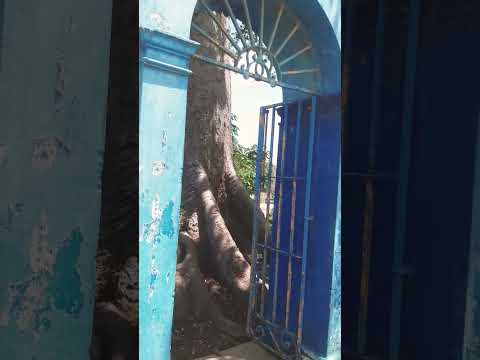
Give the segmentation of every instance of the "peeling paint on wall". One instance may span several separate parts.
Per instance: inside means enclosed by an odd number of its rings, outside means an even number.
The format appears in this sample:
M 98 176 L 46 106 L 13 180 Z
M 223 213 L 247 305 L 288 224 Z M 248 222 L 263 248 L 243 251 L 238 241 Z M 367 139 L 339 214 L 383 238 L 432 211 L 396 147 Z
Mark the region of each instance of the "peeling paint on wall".
M 154 161 L 152 167 L 152 175 L 155 176 L 161 176 L 168 168 L 168 166 L 162 161 Z
M 152 202 L 151 207 L 151 216 L 152 220 L 150 223 L 144 224 L 144 229 L 142 235 L 139 240 L 141 242 L 145 241 L 149 244 L 153 243 L 159 234 L 159 228 L 161 213 L 160 202 L 159 197 L 160 196 L 156 195 Z
M 30 248 L 30 267 L 34 273 L 45 272 L 52 273 L 56 254 L 55 254 L 53 249 L 49 247 L 48 240 L 48 220 L 45 211 L 41 216 L 39 223 L 34 225 L 32 233 L 32 240 Z
M 149 17 L 149 24 L 152 30 L 168 32 L 172 31 L 171 30 L 171 28 L 167 20 L 161 13 L 157 12 L 152 12 Z
M 69 156 L 70 152 L 70 149 L 62 139 L 58 137 L 52 136 L 53 137 L 48 137 L 33 139 L 32 144 L 33 142 L 32 167 L 35 169 L 40 170 L 44 170 L 51 169 L 56 161 L 59 151 Z
M 164 129 L 164 131 L 162 131 L 162 135 L 161 142 L 162 147 L 165 147 L 167 144 L 167 133 Z
M 14 321 L 17 328 L 22 331 L 33 330 L 34 339 L 38 340 L 42 331 L 47 331 L 50 327 L 49 313 L 52 309 L 47 293 L 48 285 L 48 278 L 43 274 L 37 274 L 27 280 L 10 285 L 9 293 L 10 309 L 10 318 Z
M 154 254 L 151 259 L 150 273 L 149 290 L 149 301 L 151 301 L 151 300 L 154 295 L 156 286 L 156 282 L 158 277 L 159 272 L 157 267 L 156 264 L 156 258 Z
M 4 312 L 2 316 L 2 323 L 5 327 L 11 319 L 20 331 L 32 329 L 34 337 L 37 341 L 43 332 L 51 329 L 51 315 L 53 311 L 62 311 L 68 314 L 78 314 L 83 306 L 84 296 L 81 290 L 80 276 L 77 269 L 77 264 L 80 253 L 80 245 L 83 240 L 83 235 L 79 228 L 74 229 L 66 239 L 58 242 L 55 250 L 49 248 L 47 239 L 48 233 L 48 221 L 46 215 L 42 214 L 39 221 L 32 230 L 31 254 L 31 260 L 30 264 L 33 275 L 25 280 L 9 285 L 9 301 L 8 312 Z
M 5 167 L 7 163 L 8 157 L 8 146 L 4 144 L 0 144 L 0 168 Z
M 0 172 L 3 176 L 0 180 L 0 261 L 3 270 L 0 275 L 0 359 L 37 360 L 56 359 L 84 360 L 88 358 L 94 295 L 95 252 L 100 216 L 99 177 L 104 140 L 105 118 L 108 88 L 111 1 L 74 0 L 24 3 L 12 0 L 6 2 L 3 26 L 4 43 L 10 50 L 3 53 L 0 81 L 0 106 L 3 122 L 9 124 L 8 131 L 0 133 Z M 34 61 L 23 61 L 33 57 Z M 33 40 L 31 34 L 37 35 Z
M 79 228 L 75 228 L 71 232 L 70 236 L 66 238 L 58 250 L 55 262 L 53 266 L 53 274 L 49 288 L 54 301 L 55 306 L 57 310 L 63 310 L 69 314 L 78 314 L 82 309 L 84 301 L 84 296 L 81 290 L 82 286 L 80 277 L 77 266 L 78 260 L 80 253 L 81 244 L 84 240 L 83 234 Z
M 171 238 L 174 234 L 175 233 L 173 217 L 174 203 L 173 201 L 170 201 L 165 208 L 162 213 L 160 231 L 161 229 L 161 234 Z
M 151 222 L 144 225 L 143 236 L 140 237 L 140 242 L 146 241 L 149 244 L 153 244 L 153 246 L 160 242 L 160 234 L 168 237 L 172 237 L 174 233 L 174 226 L 173 215 L 174 205 L 173 201 L 169 201 L 169 202 L 162 211 L 160 204 L 159 196 L 157 194 L 152 202 L 152 208 L 151 212 L 152 220 Z
M 56 66 L 56 85 L 54 89 L 54 102 L 57 107 L 63 98 L 65 93 L 65 69 L 64 60 L 65 59 L 61 58 L 57 61 Z
M 11 203 L 6 206 L 6 210 L 4 214 L 0 214 L 0 232 L 8 232 L 12 231 L 14 224 L 15 218 L 19 216 L 23 211 L 24 205 L 21 203 L 15 203 L 13 204 Z

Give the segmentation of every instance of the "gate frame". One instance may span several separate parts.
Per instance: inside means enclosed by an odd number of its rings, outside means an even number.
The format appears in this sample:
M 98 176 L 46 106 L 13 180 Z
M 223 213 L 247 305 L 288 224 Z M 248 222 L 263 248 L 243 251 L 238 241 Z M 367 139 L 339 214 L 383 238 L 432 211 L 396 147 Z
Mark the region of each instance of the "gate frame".
M 139 68 L 140 86 L 139 92 L 140 104 L 139 223 L 141 237 L 146 227 L 154 232 L 150 235 L 158 238 L 166 261 L 159 268 L 154 257 L 157 250 L 143 242 L 139 243 L 140 252 L 139 277 L 140 359 L 168 359 L 170 352 L 171 328 L 172 323 L 175 261 L 178 233 L 178 222 L 181 188 L 186 102 L 190 59 L 198 45 L 189 39 L 190 27 L 196 0 L 184 0 L 184 6 L 172 6 L 169 0 L 140 0 L 139 28 L 140 32 Z M 299 1 L 295 0 L 284 0 L 288 8 L 308 29 L 315 53 L 312 60 L 325 71 L 319 85 L 321 95 L 335 95 L 340 103 L 341 80 L 340 61 L 340 42 L 341 12 L 340 1 L 316 0 Z M 284 101 L 292 101 L 304 97 L 293 91 L 284 91 Z M 327 205 L 333 214 L 337 214 L 337 203 Z M 160 164 L 163 170 L 159 172 L 151 171 L 154 164 Z M 302 83 L 307 78 L 299 76 L 297 82 Z M 336 228 L 338 221 L 334 220 L 330 227 Z M 337 184 L 332 191 L 338 193 Z M 161 299 L 162 307 L 156 306 Z

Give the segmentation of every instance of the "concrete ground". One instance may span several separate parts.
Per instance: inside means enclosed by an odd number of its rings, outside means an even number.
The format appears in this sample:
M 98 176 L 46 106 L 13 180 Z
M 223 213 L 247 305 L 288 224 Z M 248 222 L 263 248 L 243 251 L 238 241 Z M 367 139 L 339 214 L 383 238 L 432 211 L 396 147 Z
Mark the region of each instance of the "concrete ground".
M 211 355 L 197 359 L 198 360 L 278 360 L 278 358 L 262 348 L 257 344 L 253 342 L 242 344 L 232 348 L 222 351 L 221 355 Z

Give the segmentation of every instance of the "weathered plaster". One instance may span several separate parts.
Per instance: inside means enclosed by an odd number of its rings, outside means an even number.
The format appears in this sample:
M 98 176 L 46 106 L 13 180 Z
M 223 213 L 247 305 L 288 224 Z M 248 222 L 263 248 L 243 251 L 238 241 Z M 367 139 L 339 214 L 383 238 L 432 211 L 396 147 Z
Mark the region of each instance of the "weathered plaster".
M 95 287 L 95 257 L 100 211 L 99 179 L 103 154 L 106 103 L 108 79 L 111 1 L 50 0 L 43 2 L 4 0 L 4 15 L 0 21 L 3 33 L 1 41 L 2 53 L 0 73 L 0 198 L 0 262 L 2 266 L 0 277 L 0 358 L 24 360 L 64 359 L 81 360 L 88 358 Z
M 62 311 L 68 314 L 78 315 L 82 310 L 84 302 L 84 294 L 81 287 L 81 281 L 77 263 L 80 253 L 80 245 L 84 239 L 80 229 L 74 229 L 66 239 L 56 243 L 54 248 L 50 248 L 48 244 L 48 223 L 46 215 L 42 214 L 39 222 L 34 227 L 32 233 L 32 241 L 30 247 L 30 267 L 32 275 L 24 280 L 9 285 L 9 297 L 8 306 L 4 313 L 6 317 L 4 326 L 8 325 L 10 320 L 18 330 L 29 333 L 31 331 L 35 342 L 39 341 L 42 334 L 51 329 L 52 325 L 51 315 L 53 311 Z
M 6 165 L 8 158 L 8 146 L 4 144 L 0 144 L 0 169 Z
M 170 340 L 173 309 L 174 274 L 176 265 L 176 254 L 179 214 L 186 106 L 186 97 L 189 56 L 196 50 L 196 44 L 190 40 L 163 33 L 141 30 L 140 75 L 140 109 L 139 198 L 140 223 L 139 246 L 140 255 L 139 274 L 139 317 L 140 359 L 168 359 L 170 355 Z
M 189 38 L 190 30 L 190 25 L 194 7 L 195 7 L 197 0 L 183 0 L 181 6 L 172 6 L 171 1 L 155 0 L 142 0 L 138 3 L 140 4 L 139 15 L 139 27 L 142 28 L 162 32 L 171 33 L 184 38 Z

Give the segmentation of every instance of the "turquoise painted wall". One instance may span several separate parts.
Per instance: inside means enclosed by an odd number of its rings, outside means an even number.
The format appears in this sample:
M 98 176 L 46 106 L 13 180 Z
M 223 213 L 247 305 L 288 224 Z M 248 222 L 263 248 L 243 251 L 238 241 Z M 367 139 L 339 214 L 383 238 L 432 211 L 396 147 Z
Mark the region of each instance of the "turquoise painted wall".
M 108 74 L 111 1 L 72 0 L 22 1 L 4 0 L 3 27 L 0 53 L 2 66 L 0 72 L 0 260 L 3 269 L 0 275 L 0 359 L 46 360 L 57 359 L 84 360 L 88 358 L 95 285 L 95 256 L 99 224 L 101 180 Z
M 140 178 L 139 198 L 140 296 L 140 359 L 145 360 L 162 360 L 170 358 L 170 348 L 178 226 L 185 126 L 186 100 L 190 58 L 197 46 L 189 40 L 191 20 L 197 0 L 184 0 L 181 6 L 173 6 L 170 0 L 140 0 L 139 26 L 140 30 L 140 156 L 139 174 Z M 294 63 L 301 68 L 313 67 L 318 64 L 322 69 L 321 78 L 299 78 L 295 81 L 301 84 L 308 82 L 323 93 L 340 95 L 340 67 L 341 63 L 340 48 L 341 16 L 339 0 L 310 0 L 304 1 L 288 0 L 287 5 L 290 10 L 287 25 L 291 26 L 296 18 L 300 19 L 316 51 L 306 60 L 299 59 Z M 329 230 L 334 229 L 331 241 L 339 238 L 339 216 Z M 304 96 L 297 93 L 285 92 L 284 98 L 289 100 Z M 331 335 L 339 332 L 339 321 L 331 319 L 336 325 L 332 326 Z M 335 214 L 339 212 L 336 202 L 327 206 Z M 273 27 L 273 14 L 266 21 L 266 29 Z M 331 255 L 330 260 L 339 266 L 339 256 Z M 292 50 L 297 43 L 293 41 L 284 51 Z M 279 29 L 279 35 L 291 29 L 285 26 Z M 339 286 L 340 278 L 333 280 Z M 232 0 L 233 7 L 239 1 Z M 339 303 L 333 299 L 331 303 Z
M 140 256 L 139 273 L 139 319 L 140 359 L 170 359 L 171 330 L 175 279 L 177 240 L 179 228 L 179 217 L 183 160 L 183 148 L 185 133 L 186 100 L 189 70 L 188 65 L 189 56 L 196 50 L 197 44 L 187 39 L 156 32 L 142 30 L 140 34 L 141 43 L 140 58 L 140 98 L 139 189 L 139 252 Z

